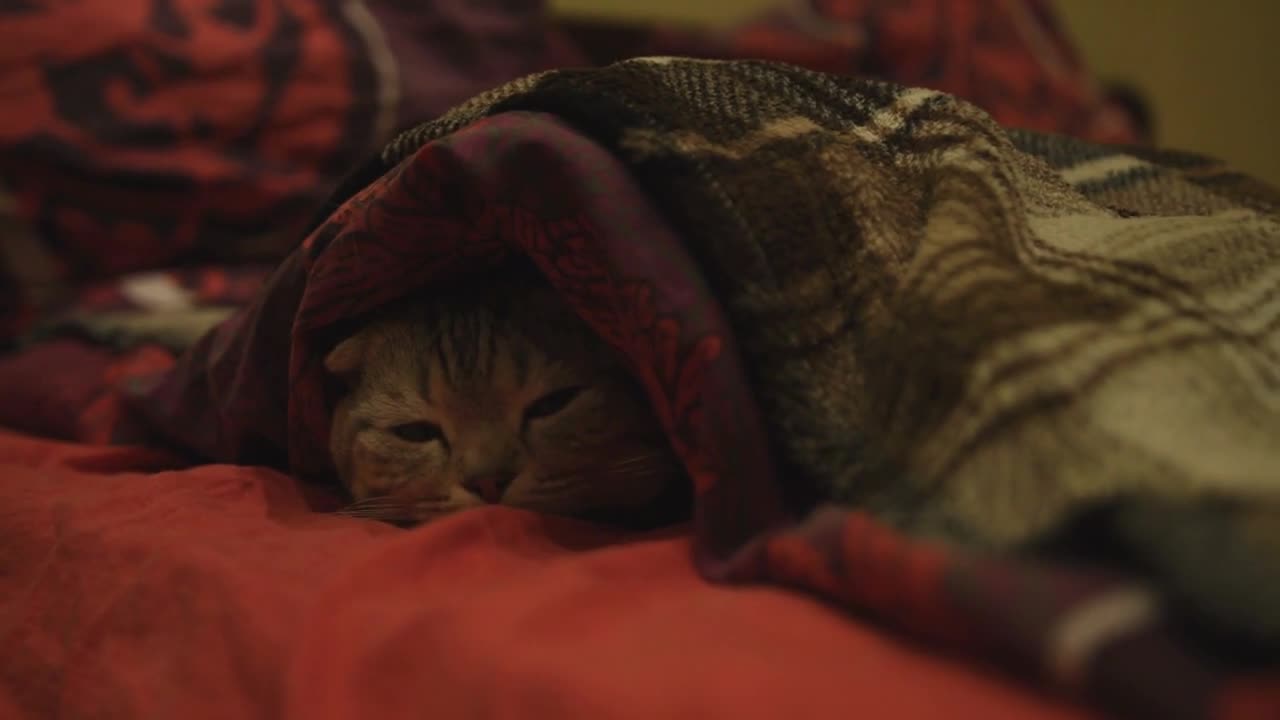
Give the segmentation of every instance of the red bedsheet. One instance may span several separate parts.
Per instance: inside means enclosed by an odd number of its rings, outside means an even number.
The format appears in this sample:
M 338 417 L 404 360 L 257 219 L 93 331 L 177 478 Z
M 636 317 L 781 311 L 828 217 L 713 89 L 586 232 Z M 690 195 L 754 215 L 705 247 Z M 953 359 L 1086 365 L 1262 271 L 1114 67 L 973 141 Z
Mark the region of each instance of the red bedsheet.
M 735 588 L 707 583 L 695 574 L 686 532 L 634 537 L 503 508 L 472 511 L 412 531 L 323 514 L 324 500 L 283 474 L 259 468 L 219 465 L 182 469 L 157 451 L 59 443 L 0 431 L 0 641 L 9 658 L 0 667 L 0 718 L 380 718 L 741 718 L 820 717 L 1079 718 L 1087 715 L 961 661 L 952 661 L 843 616 L 799 594 L 768 588 Z

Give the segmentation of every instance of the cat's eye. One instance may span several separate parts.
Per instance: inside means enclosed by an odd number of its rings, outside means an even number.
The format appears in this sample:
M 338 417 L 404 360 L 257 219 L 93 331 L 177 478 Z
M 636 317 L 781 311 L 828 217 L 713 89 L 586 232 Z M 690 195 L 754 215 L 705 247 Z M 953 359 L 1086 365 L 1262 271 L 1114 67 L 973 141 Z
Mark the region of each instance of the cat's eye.
M 544 395 L 529 405 L 525 411 L 525 419 L 536 419 L 548 417 L 559 413 L 566 407 L 585 389 L 581 386 L 568 386 Z
M 439 426 L 429 422 L 421 421 L 398 424 L 391 428 L 391 432 L 400 439 L 408 442 L 423 443 L 443 438 L 443 432 Z

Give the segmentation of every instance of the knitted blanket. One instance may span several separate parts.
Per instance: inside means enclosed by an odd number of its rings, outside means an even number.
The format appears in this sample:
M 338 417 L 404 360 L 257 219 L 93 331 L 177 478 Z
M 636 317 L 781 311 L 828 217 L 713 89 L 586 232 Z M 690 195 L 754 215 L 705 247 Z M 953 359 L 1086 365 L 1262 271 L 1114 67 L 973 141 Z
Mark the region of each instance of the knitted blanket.
M 402 135 L 344 183 L 308 236 L 249 308 L 196 345 L 170 373 L 132 384 L 133 406 L 172 441 L 220 461 L 284 463 L 300 475 L 326 477 L 328 412 L 333 400 L 318 360 L 367 311 L 446 274 L 478 273 L 510 252 L 527 252 L 571 305 L 629 358 L 694 483 L 699 568 L 712 580 L 768 582 L 797 587 L 955 650 L 968 651 L 1119 713 L 1165 718 L 1262 717 L 1280 711 L 1280 284 L 1280 193 L 1209 158 L 1002 129 L 979 109 L 945 94 L 766 63 L 644 58 L 598 69 L 549 71 L 502 86 Z

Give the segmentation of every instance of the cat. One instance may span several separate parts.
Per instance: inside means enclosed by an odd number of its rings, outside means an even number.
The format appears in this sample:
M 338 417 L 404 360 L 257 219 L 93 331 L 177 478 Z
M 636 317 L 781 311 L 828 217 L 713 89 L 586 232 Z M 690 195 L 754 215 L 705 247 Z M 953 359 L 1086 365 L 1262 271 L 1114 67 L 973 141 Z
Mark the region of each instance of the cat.
M 640 388 L 612 348 L 588 327 L 533 270 L 509 270 L 483 276 L 483 280 L 401 300 L 373 314 L 359 330 L 337 344 L 323 360 L 327 372 L 345 382 L 346 392 L 337 402 L 331 421 L 330 452 L 338 477 L 354 500 L 344 513 L 410 525 L 470 508 L 498 504 L 551 514 L 643 525 L 670 522 L 683 513 L 684 477 Z

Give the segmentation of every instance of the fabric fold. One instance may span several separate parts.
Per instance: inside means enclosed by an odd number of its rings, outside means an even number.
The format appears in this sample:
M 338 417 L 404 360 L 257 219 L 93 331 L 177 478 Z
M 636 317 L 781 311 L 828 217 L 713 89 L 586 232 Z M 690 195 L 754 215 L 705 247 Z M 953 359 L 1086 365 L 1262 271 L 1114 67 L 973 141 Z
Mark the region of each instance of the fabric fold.
M 972 105 L 935 91 L 816 73 L 777 63 L 644 58 L 597 69 L 548 72 L 488 92 L 394 140 L 383 155 L 385 173 L 346 198 L 283 265 L 253 307 L 205 339 L 132 402 L 171 439 L 227 462 L 279 456 L 301 476 L 324 478 L 329 402 L 319 358 L 367 311 L 440 278 L 483 271 L 510 253 L 527 253 L 573 308 L 630 360 L 694 483 L 698 561 L 709 579 L 782 584 L 808 591 L 956 650 L 971 652 L 1127 715 L 1249 718 L 1280 709 L 1280 683 L 1252 683 L 1247 702 L 1233 702 L 1243 667 L 1275 669 L 1280 653 L 1272 598 L 1280 581 L 1280 519 L 1272 509 L 1280 487 L 1280 300 L 1280 195 L 1206 157 L 1105 146 L 1002 128 Z M 1251 664 L 1218 652 L 1184 627 L 1193 617 L 1209 634 L 1247 635 L 1261 651 Z M 1073 522 L 1101 507 L 1102 540 L 1072 538 Z M 1083 559 L 1075 552 L 1100 541 L 1103 552 Z M 1187 554 L 1211 541 L 1216 553 Z

